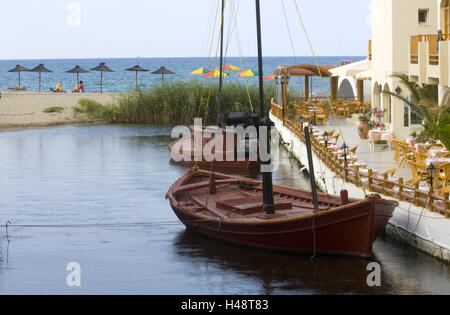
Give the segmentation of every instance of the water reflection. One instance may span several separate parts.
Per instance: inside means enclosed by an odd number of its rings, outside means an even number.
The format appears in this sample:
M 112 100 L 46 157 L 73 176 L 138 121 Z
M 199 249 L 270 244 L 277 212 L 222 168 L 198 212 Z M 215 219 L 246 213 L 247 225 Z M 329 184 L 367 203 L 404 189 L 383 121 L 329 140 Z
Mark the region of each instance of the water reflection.
M 0 227 L 0 293 L 74 293 L 65 286 L 67 262 L 76 260 L 82 263 L 87 285 L 75 293 L 230 294 L 335 294 L 450 293 L 450 268 L 397 242 L 380 240 L 374 245 L 375 259 L 382 264 L 382 288 L 369 288 L 366 284 L 368 260 L 333 257 L 317 257 L 312 261 L 306 256 L 296 256 L 233 246 L 206 239 L 184 231 L 182 224 L 152 228 L 75 229 L 36 229 L 10 228 L 10 242 L 6 239 L 4 227 Z M 178 221 L 165 198 L 168 187 L 190 168 L 170 164 L 170 126 L 67 126 L 54 128 L 0 133 L 0 191 L 0 226 L 9 220 L 16 224 L 73 224 L 172 221 Z M 282 150 L 279 169 L 274 174 L 274 183 L 309 189 L 309 183 L 290 162 L 288 153 Z M 248 177 L 259 178 L 255 173 L 214 169 L 222 172 Z
M 387 284 L 379 288 L 369 288 L 366 282 L 369 272 L 365 269 L 370 261 L 363 259 L 345 258 L 333 256 L 322 256 L 312 259 L 308 256 L 286 254 L 247 248 L 238 247 L 220 242 L 212 241 L 196 234 L 186 231 L 179 234 L 175 244 L 176 254 L 189 259 L 185 261 L 193 265 L 192 271 L 196 272 L 200 269 L 213 269 L 211 265 L 225 272 L 232 272 L 240 275 L 239 280 L 244 282 L 251 278 L 261 282 L 261 294 L 275 294 L 286 293 L 293 294 L 297 293 L 302 294 L 379 294 L 394 293 L 394 288 L 390 285 L 391 281 L 386 274 L 382 274 L 381 282 Z

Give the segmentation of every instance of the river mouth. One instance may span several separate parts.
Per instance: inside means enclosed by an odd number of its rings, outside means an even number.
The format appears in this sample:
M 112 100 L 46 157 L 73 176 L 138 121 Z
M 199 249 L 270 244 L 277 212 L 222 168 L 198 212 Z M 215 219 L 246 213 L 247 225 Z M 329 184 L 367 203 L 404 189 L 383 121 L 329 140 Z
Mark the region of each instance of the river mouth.
M 38 227 L 9 227 L 7 236 L 4 227 L 0 229 L 0 294 L 100 294 L 127 294 L 131 293 L 160 294 L 432 294 L 450 293 L 450 274 L 449 267 L 396 241 L 379 239 L 375 244 L 375 256 L 371 261 L 330 256 L 318 257 L 313 260 L 308 256 L 298 256 L 239 247 L 209 240 L 186 231 L 182 224 L 172 223 L 178 221 L 165 197 L 169 186 L 189 169 L 170 162 L 169 146 L 171 126 L 100 125 L 96 126 L 67 126 L 30 130 L 7 131 L 0 133 L 0 224 L 4 225 L 7 221 L 20 225 L 34 224 Z M 308 189 L 309 183 L 286 152 L 281 150 L 280 167 L 273 175 L 275 184 L 294 186 Z M 381 287 L 368 287 L 367 282 L 367 264 L 373 260 L 381 264 Z M 82 270 L 81 287 L 68 287 L 66 280 L 68 273 L 66 266 L 72 262 L 78 262 Z M 117 224 L 116 226 L 74 227 L 73 224 L 100 225 Z M 150 222 L 172 222 L 155 226 L 146 226 Z M 258 174 L 233 174 L 258 178 Z M 48 228 L 39 225 L 62 225 Z M 127 227 L 124 223 L 133 223 L 137 225 Z

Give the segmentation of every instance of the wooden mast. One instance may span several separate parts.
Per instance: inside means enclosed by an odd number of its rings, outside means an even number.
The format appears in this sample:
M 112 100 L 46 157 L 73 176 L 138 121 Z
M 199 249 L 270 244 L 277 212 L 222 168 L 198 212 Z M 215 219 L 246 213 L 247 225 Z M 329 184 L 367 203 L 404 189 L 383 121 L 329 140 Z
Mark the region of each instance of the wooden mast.
M 220 59 L 219 80 L 219 94 L 218 109 L 217 126 L 219 126 L 219 128 L 222 121 L 222 99 L 223 77 L 223 52 L 224 30 L 224 20 L 225 4 L 224 0 L 222 0 L 222 6 L 221 21 L 220 42 Z
M 264 90 L 263 71 L 262 48 L 261 24 L 260 9 L 260 0 L 255 0 L 256 4 L 256 16 L 257 28 L 258 50 L 258 60 L 259 82 L 260 111 L 261 122 L 260 125 L 265 128 L 269 129 L 270 125 L 269 118 L 265 116 L 264 105 Z M 262 172 L 263 186 L 263 196 L 264 208 L 267 214 L 275 214 L 275 210 L 273 190 L 272 172 Z M 270 157 L 270 136 L 268 129 L 267 133 L 267 151 Z M 270 159 L 262 164 L 269 167 L 270 167 L 271 163 L 271 159 Z

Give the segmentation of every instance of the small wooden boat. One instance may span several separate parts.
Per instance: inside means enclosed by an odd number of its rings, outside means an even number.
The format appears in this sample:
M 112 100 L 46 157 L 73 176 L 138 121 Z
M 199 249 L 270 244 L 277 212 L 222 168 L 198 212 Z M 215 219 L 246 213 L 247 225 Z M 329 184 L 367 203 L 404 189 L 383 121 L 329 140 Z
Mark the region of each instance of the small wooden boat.
M 227 160 L 227 143 L 226 130 L 223 130 L 223 148 L 221 148 L 220 159 L 214 159 L 214 156 L 210 158 L 203 152 L 205 147 L 215 138 L 202 138 L 202 151 L 197 158 L 198 153 L 195 150 L 195 143 L 194 136 L 179 139 L 174 141 L 169 145 L 169 149 L 172 154 L 176 153 L 181 154 L 186 153 L 182 148 L 190 148 L 190 151 L 186 154 L 190 158 L 177 162 L 173 162 L 177 164 L 192 166 L 196 165 L 200 167 L 205 167 L 214 166 L 215 168 L 232 169 L 256 169 L 260 167 L 261 163 L 259 160 L 255 161 L 251 160 L 247 155 L 244 160 L 239 160 L 237 156 L 237 151 L 239 139 L 237 135 L 233 136 L 234 142 L 232 146 L 234 150 L 232 160 Z M 213 150 L 211 153 L 216 156 L 217 151 Z M 195 132 L 195 126 L 189 127 Z
M 342 191 L 340 197 L 318 194 L 319 210 L 314 210 L 312 192 L 281 186 L 274 186 L 274 195 L 276 214 L 268 216 L 263 208 L 262 183 L 255 180 L 245 179 L 197 169 L 193 169 L 171 186 L 166 196 L 176 214 L 189 230 L 217 239 L 242 245 L 293 252 L 313 252 L 329 254 L 342 254 L 369 258 L 372 254 L 372 245 L 378 236 L 383 233 L 386 225 L 398 203 L 381 199 L 377 194 L 362 200 L 349 199 L 346 191 Z

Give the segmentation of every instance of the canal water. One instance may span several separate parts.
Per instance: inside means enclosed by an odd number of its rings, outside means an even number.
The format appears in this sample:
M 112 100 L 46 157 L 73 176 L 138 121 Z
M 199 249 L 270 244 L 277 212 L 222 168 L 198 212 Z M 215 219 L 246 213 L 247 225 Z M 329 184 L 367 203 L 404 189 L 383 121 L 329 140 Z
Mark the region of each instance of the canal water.
M 403 294 L 450 294 L 450 267 L 395 241 L 379 239 L 374 246 L 375 257 L 370 260 L 334 257 L 311 257 L 277 253 L 238 247 L 213 241 L 188 233 L 178 221 L 165 198 L 168 187 L 188 169 L 169 163 L 170 127 L 108 126 L 67 126 L 43 129 L 0 132 L 0 225 L 0 288 L 0 294 L 136 294 Z M 282 150 L 280 168 L 274 175 L 275 183 L 309 188 L 308 182 L 286 153 Z M 381 265 L 381 286 L 372 288 L 367 285 L 367 264 L 374 261 Z M 66 268 L 73 261 L 81 266 L 81 287 L 68 287 L 66 280 L 69 273 Z M 35 227 L 9 227 L 7 232 L 4 225 L 8 220 L 14 225 L 40 225 Z M 126 226 L 125 223 L 147 223 L 168 222 L 160 225 Z M 99 226 L 73 227 L 74 224 L 105 225 Z

